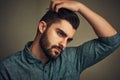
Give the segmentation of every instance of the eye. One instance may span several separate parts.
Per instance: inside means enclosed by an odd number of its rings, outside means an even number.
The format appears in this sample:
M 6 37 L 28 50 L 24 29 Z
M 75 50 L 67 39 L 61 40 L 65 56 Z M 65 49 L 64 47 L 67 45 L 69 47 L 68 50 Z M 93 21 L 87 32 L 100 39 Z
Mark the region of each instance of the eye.
M 72 38 L 71 38 L 67 40 L 67 43 L 69 43 L 74 39 Z
M 60 31 L 57 32 L 58 36 L 63 37 L 64 37 L 64 34 Z
M 58 36 L 63 37 L 63 38 L 67 37 L 66 33 L 61 30 L 58 30 L 57 32 Z

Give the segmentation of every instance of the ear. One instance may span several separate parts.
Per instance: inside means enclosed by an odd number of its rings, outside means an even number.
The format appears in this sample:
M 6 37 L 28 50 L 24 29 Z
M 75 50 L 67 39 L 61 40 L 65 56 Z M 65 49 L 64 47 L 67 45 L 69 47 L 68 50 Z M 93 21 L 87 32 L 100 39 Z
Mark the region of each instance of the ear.
M 47 25 L 45 21 L 40 21 L 38 27 L 38 28 L 41 34 L 42 33 L 46 30 Z

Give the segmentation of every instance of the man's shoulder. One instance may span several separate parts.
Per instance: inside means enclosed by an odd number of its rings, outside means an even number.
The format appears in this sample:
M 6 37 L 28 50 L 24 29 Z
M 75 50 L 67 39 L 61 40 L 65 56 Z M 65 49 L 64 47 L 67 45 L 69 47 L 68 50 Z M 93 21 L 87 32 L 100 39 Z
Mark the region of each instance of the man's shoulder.
M 0 60 L 0 65 L 3 66 L 1 65 L 6 65 L 15 63 L 15 61 L 19 59 L 21 57 L 22 53 L 22 51 L 17 51 L 19 52 L 16 52 Z
M 69 58 L 76 56 L 76 53 L 78 52 L 76 52 L 78 48 L 79 47 L 81 46 L 74 46 L 72 47 L 66 47 L 63 52 L 62 55 L 65 57 L 71 57 Z
M 80 45 L 78 46 L 74 46 L 66 47 L 64 51 L 64 52 L 69 53 L 75 53 L 77 51 L 75 50 L 81 49 L 82 46 Z

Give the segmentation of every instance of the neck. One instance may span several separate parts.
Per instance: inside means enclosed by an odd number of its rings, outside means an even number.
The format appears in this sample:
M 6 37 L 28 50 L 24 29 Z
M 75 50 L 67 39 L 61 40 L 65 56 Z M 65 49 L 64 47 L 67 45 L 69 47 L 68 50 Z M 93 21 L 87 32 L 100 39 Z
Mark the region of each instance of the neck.
M 36 58 L 42 60 L 43 63 L 47 63 L 49 60 L 49 59 L 45 54 L 39 45 L 40 44 L 36 41 L 34 41 L 30 47 L 29 50 L 30 48 L 30 50 Z

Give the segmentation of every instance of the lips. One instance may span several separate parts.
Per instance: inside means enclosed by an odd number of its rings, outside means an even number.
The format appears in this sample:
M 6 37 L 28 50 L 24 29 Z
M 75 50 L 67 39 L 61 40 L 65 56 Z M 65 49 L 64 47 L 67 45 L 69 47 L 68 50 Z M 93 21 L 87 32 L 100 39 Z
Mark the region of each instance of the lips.
M 63 51 L 59 48 L 56 48 L 56 49 L 55 53 L 58 54 L 59 54 Z
M 53 49 L 55 54 L 58 55 L 60 55 L 63 50 L 63 47 L 62 46 L 58 46 L 54 45 L 50 48 Z

